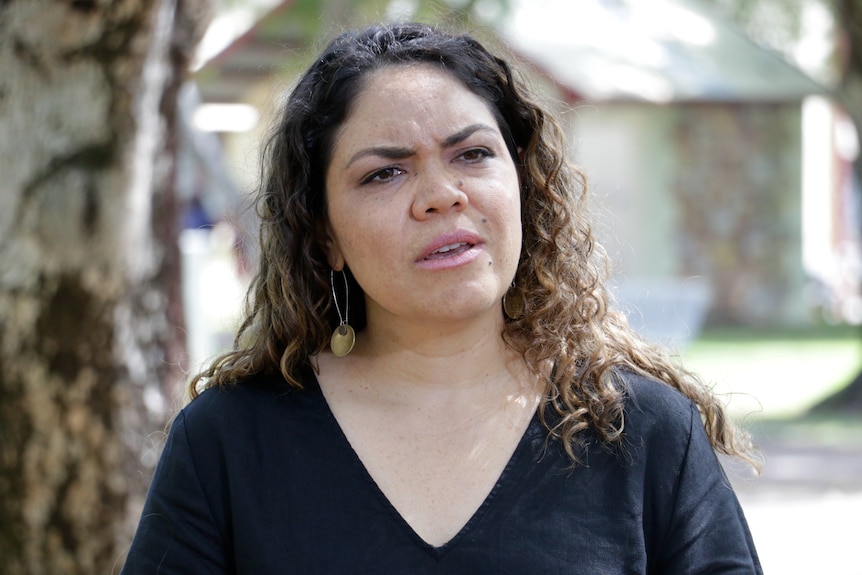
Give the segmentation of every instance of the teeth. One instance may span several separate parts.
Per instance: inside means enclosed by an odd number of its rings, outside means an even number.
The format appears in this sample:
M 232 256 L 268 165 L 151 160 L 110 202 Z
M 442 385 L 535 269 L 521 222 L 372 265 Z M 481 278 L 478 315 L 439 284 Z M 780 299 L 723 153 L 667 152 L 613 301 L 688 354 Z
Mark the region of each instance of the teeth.
M 466 245 L 467 244 L 463 242 L 459 242 L 461 243 L 456 243 L 447 245 L 438 249 L 433 253 L 445 253 Z

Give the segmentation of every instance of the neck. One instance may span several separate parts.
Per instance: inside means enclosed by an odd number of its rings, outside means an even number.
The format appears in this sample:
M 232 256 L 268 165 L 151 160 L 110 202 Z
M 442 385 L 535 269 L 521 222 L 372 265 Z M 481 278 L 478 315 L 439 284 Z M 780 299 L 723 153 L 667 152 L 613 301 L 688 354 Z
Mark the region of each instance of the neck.
M 488 397 L 491 389 L 507 394 L 523 393 L 529 380 L 521 358 L 504 344 L 501 334 L 504 323 L 501 313 L 487 314 L 483 317 L 456 322 L 422 323 L 417 325 L 395 321 L 377 322 L 370 316 L 368 326 L 357 337 L 356 346 L 349 356 L 342 358 L 332 358 L 322 367 L 342 371 L 359 384 L 361 388 L 379 398 L 386 398 L 399 403 L 413 403 L 429 405 L 454 401 L 465 401 L 469 397 Z
M 483 371 L 485 362 L 499 365 L 507 352 L 501 335 L 504 324 L 502 314 L 487 313 L 480 317 L 456 321 L 422 322 L 414 323 L 396 320 L 383 322 L 370 317 L 367 328 L 361 335 L 361 350 L 370 358 L 378 359 L 394 366 L 401 363 L 401 370 L 419 380 L 427 379 L 439 368 L 447 381 L 452 379 L 452 362 L 457 362 L 467 368 L 464 374 Z M 477 364 L 471 369 L 470 364 Z M 436 370 L 429 373 L 427 369 Z

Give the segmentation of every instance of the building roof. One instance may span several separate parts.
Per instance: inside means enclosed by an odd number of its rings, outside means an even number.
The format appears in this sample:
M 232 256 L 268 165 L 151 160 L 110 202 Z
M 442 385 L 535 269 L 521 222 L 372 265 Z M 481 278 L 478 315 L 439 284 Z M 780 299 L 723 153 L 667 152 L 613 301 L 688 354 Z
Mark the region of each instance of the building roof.
M 509 9 L 491 28 L 518 55 L 563 88 L 573 99 L 592 101 L 636 101 L 659 102 L 686 101 L 799 101 L 807 95 L 826 92 L 822 87 L 778 55 L 758 45 L 722 16 L 691 0 L 508 0 Z M 290 53 L 298 54 L 313 41 L 298 11 L 302 3 L 285 0 L 209 61 L 196 73 L 205 102 L 240 102 L 249 84 L 282 70 Z
M 823 88 L 777 54 L 758 45 L 721 15 L 691 0 L 512 0 L 511 9 L 498 27 L 498 32 L 513 50 L 564 87 L 574 98 L 592 101 L 626 100 L 660 102 L 683 101 L 795 101 L 811 94 L 824 92 Z
M 275 5 L 213 55 L 205 56 L 205 60 L 195 74 L 203 100 L 207 102 L 233 103 L 242 101 L 252 84 L 265 80 L 285 69 L 286 60 L 314 42 L 305 23 L 304 15 L 296 14 L 302 8 L 293 0 L 283 0 Z M 236 29 L 227 24 L 222 30 L 217 20 L 208 32 L 214 31 L 217 35 L 234 34 Z M 235 14 L 225 14 L 225 20 L 238 20 Z

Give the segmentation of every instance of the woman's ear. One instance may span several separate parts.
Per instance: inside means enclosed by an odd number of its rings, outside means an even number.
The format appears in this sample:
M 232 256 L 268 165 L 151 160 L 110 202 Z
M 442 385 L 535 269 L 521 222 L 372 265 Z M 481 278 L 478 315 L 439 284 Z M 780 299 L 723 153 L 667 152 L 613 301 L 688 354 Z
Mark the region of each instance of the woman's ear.
M 328 263 L 333 270 L 340 271 L 344 268 L 345 262 L 339 246 L 335 239 L 330 226 L 328 222 L 321 222 L 318 226 L 317 233 L 327 259 Z

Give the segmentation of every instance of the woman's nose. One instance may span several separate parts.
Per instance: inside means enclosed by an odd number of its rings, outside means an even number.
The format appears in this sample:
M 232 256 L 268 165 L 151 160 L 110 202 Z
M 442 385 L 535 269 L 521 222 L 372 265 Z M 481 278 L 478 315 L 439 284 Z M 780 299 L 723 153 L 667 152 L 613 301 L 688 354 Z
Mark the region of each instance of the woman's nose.
M 414 175 L 417 181 L 415 187 L 415 194 L 412 206 L 413 217 L 420 221 L 436 214 L 444 214 L 450 211 L 462 211 L 468 205 L 468 197 L 463 188 L 463 181 L 458 176 L 443 169 L 435 168 L 426 168 L 421 172 Z

